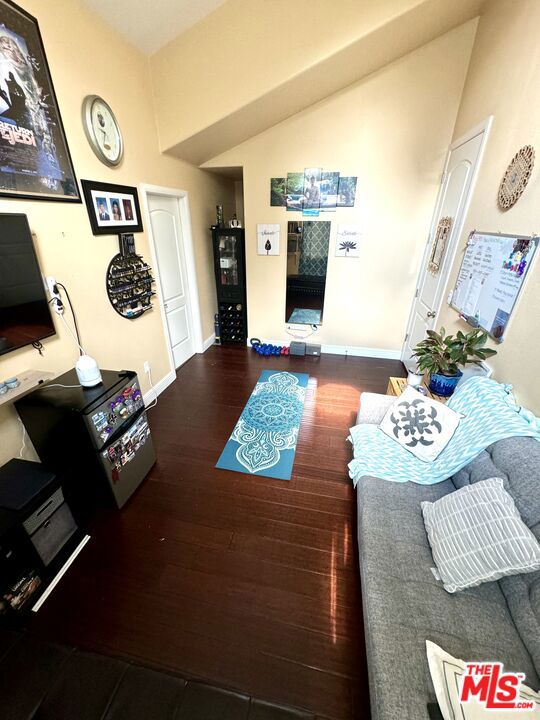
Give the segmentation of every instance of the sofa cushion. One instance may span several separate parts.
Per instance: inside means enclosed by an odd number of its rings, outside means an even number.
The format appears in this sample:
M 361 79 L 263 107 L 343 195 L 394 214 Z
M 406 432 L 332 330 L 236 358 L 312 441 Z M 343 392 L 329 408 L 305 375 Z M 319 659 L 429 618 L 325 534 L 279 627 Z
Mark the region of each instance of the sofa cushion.
M 460 415 L 442 403 L 425 396 L 413 387 L 407 387 L 388 409 L 379 427 L 383 432 L 418 459 L 425 462 L 431 462 L 436 459 L 452 439 L 461 419 Z
M 540 677 L 540 571 L 520 576 L 502 578 L 499 582 L 506 599 L 512 618 L 521 637 L 530 654 L 537 673 Z
M 491 478 L 454 491 L 434 503 L 427 501 L 421 503 L 424 520 L 438 575 L 442 579 L 445 589 L 451 593 L 498 579 L 502 577 L 540 570 L 540 544 L 517 512 L 513 499 L 504 488 L 502 478 Z
M 539 679 L 526 647 L 517 632 L 504 595 L 498 582 L 487 583 L 450 596 L 436 580 L 430 571 L 433 561 L 423 522 L 420 504 L 422 500 L 434 501 L 455 489 L 450 480 L 431 486 L 393 483 L 370 477 L 363 477 L 357 485 L 359 553 L 373 720 L 428 720 L 427 702 L 435 700 L 425 653 L 425 639 L 433 641 L 455 656 L 468 660 L 501 660 L 509 670 L 525 672 L 530 686 L 538 690 Z
M 503 478 L 505 488 L 513 497 L 520 515 L 527 526 L 531 527 L 540 523 L 540 442 L 531 437 L 515 437 L 498 441 L 477 456 L 471 463 L 454 475 L 452 479 L 456 489 L 495 476 Z

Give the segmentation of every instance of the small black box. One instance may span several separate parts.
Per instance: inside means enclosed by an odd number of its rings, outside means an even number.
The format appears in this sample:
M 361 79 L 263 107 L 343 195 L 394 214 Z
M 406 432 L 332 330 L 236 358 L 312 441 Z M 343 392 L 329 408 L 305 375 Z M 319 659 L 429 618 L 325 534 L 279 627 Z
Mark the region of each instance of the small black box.
M 306 346 L 306 350 L 305 354 L 308 355 L 313 356 L 317 356 L 317 357 L 321 355 L 321 345 L 319 344 L 307 343 Z
M 306 343 L 298 341 L 292 341 L 290 344 L 290 355 L 301 356 L 305 356 L 306 352 Z
M 11 510 L 20 510 L 46 489 L 55 479 L 55 474 L 45 469 L 41 463 L 18 459 L 13 459 L 0 468 L 0 507 Z

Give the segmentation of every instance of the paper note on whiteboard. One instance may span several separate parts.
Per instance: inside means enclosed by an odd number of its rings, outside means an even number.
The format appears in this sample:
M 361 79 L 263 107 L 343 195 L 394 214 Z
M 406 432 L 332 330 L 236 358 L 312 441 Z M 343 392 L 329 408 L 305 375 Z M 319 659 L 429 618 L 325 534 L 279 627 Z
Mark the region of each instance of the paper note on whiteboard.
M 475 232 L 470 236 L 452 296 L 451 305 L 472 325 L 483 328 L 495 339 L 501 342 L 519 294 L 532 263 L 538 244 L 538 238 Z

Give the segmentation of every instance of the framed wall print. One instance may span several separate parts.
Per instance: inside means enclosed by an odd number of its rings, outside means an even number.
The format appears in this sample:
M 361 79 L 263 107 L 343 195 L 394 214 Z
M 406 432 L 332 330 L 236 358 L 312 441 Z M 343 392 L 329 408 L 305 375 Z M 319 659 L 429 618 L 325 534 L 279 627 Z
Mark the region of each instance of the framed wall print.
M 257 224 L 257 249 L 258 255 L 277 256 L 280 252 L 280 224 Z
M 37 20 L 9 0 L 0 0 L 0 195 L 19 198 L 73 202 L 81 202 L 81 199 Z
M 139 232 L 143 231 L 142 219 L 136 187 L 125 186 L 87 180 L 81 180 L 84 195 L 93 235 L 104 235 Z

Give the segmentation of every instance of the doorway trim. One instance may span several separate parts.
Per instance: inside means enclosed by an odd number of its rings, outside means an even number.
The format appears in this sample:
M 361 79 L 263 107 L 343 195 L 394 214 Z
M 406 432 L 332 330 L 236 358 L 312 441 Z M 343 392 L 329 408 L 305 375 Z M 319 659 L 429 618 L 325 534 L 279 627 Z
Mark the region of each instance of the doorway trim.
M 446 268 L 445 289 L 455 261 L 460 239 L 474 192 L 479 172 L 483 159 L 487 142 L 493 122 L 495 116 L 491 115 L 449 145 L 447 152 L 443 171 L 440 182 L 436 201 L 430 225 L 428 237 L 422 257 L 416 280 L 414 294 L 411 303 L 405 334 L 405 338 L 402 343 L 400 358 L 403 362 L 408 334 L 410 331 L 417 294 L 419 290 L 422 276 L 431 247 L 433 236 L 436 230 L 436 219 L 439 215 L 440 208 L 444 200 L 442 192 L 452 151 L 479 135 L 483 134 L 476 164 L 472 176 L 470 188 L 460 216 L 455 227 L 456 235 L 456 241 L 452 250 L 446 261 Z M 434 325 L 437 324 L 445 296 L 444 291 L 435 311 Z
M 150 215 L 148 197 L 152 194 L 177 199 L 180 219 L 187 278 L 187 289 L 190 300 L 190 312 L 192 323 L 194 344 L 196 353 L 201 353 L 205 350 L 203 339 L 199 292 L 197 278 L 189 203 L 189 195 L 187 191 L 179 189 L 141 183 L 139 187 L 141 192 L 142 205 L 152 260 L 152 268 L 159 288 L 158 299 L 163 329 L 166 340 L 171 372 L 175 374 L 176 370 L 167 324 L 158 262 L 155 239 L 153 233 Z

